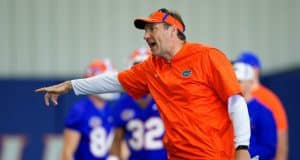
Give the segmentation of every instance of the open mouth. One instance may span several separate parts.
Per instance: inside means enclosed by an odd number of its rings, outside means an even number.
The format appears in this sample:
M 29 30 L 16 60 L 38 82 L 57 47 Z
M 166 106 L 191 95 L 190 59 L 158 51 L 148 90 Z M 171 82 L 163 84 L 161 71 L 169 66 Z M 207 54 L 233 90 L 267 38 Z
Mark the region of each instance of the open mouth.
M 156 42 L 148 42 L 148 44 L 151 49 L 155 47 L 156 46 Z

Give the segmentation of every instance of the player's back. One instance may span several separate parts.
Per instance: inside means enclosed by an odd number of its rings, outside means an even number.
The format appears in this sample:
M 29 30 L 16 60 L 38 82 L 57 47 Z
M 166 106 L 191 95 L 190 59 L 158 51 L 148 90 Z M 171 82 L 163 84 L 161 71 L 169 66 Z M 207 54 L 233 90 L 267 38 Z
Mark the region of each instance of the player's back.
M 161 119 L 155 103 L 152 98 L 149 101 L 145 106 L 141 106 L 134 100 L 129 96 L 125 93 L 117 104 L 116 110 L 114 114 L 114 125 L 117 127 L 121 127 L 125 129 L 125 136 L 128 147 L 130 151 L 129 160 L 166 160 L 167 156 L 166 152 L 163 146 L 162 140 L 165 130 Z
M 71 109 L 65 121 L 65 127 L 76 131 L 81 134 L 81 138 L 78 146 L 74 156 L 74 160 L 82 160 L 80 159 L 89 160 L 105 160 L 108 155 L 109 147 L 110 142 L 111 144 L 112 135 L 111 130 L 112 132 L 111 121 L 111 108 L 109 103 L 107 103 L 100 109 L 95 106 L 89 98 L 85 98 L 74 105 Z

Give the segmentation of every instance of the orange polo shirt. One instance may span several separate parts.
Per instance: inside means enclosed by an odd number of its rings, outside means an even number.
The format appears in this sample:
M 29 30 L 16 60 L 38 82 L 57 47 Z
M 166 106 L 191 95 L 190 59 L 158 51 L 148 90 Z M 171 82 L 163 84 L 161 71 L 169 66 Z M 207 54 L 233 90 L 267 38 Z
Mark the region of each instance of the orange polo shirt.
M 287 131 L 288 129 L 288 125 L 286 113 L 284 107 L 281 102 L 280 100 L 272 91 L 265 87 L 261 85 L 259 85 L 259 87 L 251 94 L 255 97 L 269 109 L 270 109 L 274 116 L 276 122 L 277 130 L 282 131 Z
M 132 67 L 131 69 L 123 71 L 118 74 L 118 78 L 123 88 L 133 97 L 138 98 L 146 94 L 151 93 L 155 100 L 161 115 L 166 131 L 166 133 L 163 141 L 168 153 L 170 160 L 194 159 L 217 160 L 221 160 L 233 159 L 234 153 L 233 130 L 227 109 L 227 101 L 230 95 L 240 94 L 240 88 L 231 64 L 224 54 L 216 48 L 200 44 L 186 42 L 177 54 L 172 58 L 171 63 L 157 56 L 151 56 L 143 62 Z

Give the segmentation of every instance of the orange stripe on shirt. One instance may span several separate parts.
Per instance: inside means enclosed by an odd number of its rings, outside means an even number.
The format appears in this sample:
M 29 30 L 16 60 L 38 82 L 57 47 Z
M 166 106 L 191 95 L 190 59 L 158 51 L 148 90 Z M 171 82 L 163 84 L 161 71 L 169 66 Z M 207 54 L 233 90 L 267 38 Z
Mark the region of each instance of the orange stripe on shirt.
M 274 116 L 278 130 L 283 131 L 287 131 L 288 129 L 288 125 L 286 113 L 284 107 L 281 102 L 279 98 L 269 89 L 262 85 L 258 85 L 260 86 L 251 94 L 255 97 L 263 104 L 269 109 L 270 109 Z

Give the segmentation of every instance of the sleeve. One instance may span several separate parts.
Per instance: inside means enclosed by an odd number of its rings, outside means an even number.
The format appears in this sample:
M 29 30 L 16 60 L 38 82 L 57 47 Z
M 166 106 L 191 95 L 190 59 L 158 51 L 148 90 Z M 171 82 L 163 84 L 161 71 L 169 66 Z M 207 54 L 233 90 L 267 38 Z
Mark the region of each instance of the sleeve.
M 232 65 L 225 55 L 220 51 L 214 48 L 213 48 L 209 50 L 208 59 L 209 73 L 208 71 L 209 81 L 210 85 L 212 86 L 220 98 L 225 102 L 227 102 L 228 98 L 233 95 L 236 94 L 241 94 L 241 92 L 240 87 L 234 72 Z
M 260 101 L 261 102 L 269 108 L 271 108 L 271 110 L 273 114 L 277 125 L 277 129 L 281 131 L 287 131 L 288 129 L 288 122 L 285 110 L 283 105 L 278 96 L 272 91 L 264 86 L 260 86 L 258 89 L 253 92 L 253 95 L 259 99 Z
M 75 105 L 71 107 L 70 111 L 68 113 L 64 123 L 65 128 L 74 129 L 72 130 L 80 131 L 81 123 L 82 116 L 83 112 L 84 111 L 80 110 L 80 105 L 76 104 Z
M 285 133 L 288 129 L 288 122 L 286 113 L 283 105 L 278 98 L 277 101 L 274 101 L 275 104 L 274 105 L 277 110 L 273 112 L 274 116 L 276 119 L 276 121 L 278 128 L 279 131 L 284 131 Z
M 136 99 L 141 97 L 149 93 L 149 92 L 147 84 L 147 75 L 149 69 L 149 65 L 151 58 L 149 58 L 141 63 L 140 63 L 133 66 L 129 69 L 118 73 L 118 79 L 121 85 L 128 94 Z
M 275 157 L 277 141 L 276 127 L 274 118 L 271 112 L 267 110 L 261 110 L 261 111 L 258 116 L 259 116 L 257 122 L 258 122 L 257 127 L 258 127 L 257 130 L 258 132 L 256 140 L 253 145 L 253 149 L 254 149 L 256 154 L 260 156 L 258 157 L 261 159 L 271 159 Z
M 276 120 L 276 122 L 278 130 L 283 131 L 285 131 L 285 133 L 288 129 L 288 122 L 286 112 L 283 105 L 277 96 L 274 96 L 277 98 L 273 98 L 276 100 L 273 101 L 274 105 L 272 105 L 275 111 L 273 112 L 275 120 Z
M 71 80 L 72 85 L 75 95 L 80 95 L 95 94 L 104 93 L 119 92 L 123 91 L 123 89 L 120 84 L 117 78 L 117 73 L 103 73 L 105 74 L 100 74 L 96 76 L 90 77 L 88 78 Z
M 247 105 L 245 99 L 240 95 L 232 95 L 234 96 L 230 96 L 228 102 L 228 110 L 230 118 L 232 121 L 234 130 L 234 134 L 235 138 L 234 139 L 235 143 L 235 147 L 237 147 L 239 145 L 245 145 L 249 146 L 250 137 L 251 133 L 250 128 L 250 122 Z

